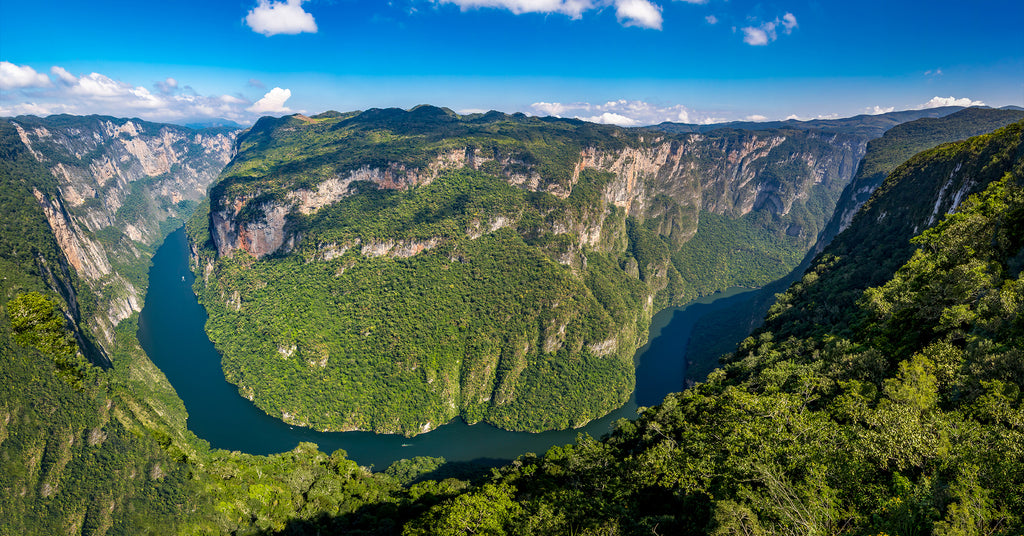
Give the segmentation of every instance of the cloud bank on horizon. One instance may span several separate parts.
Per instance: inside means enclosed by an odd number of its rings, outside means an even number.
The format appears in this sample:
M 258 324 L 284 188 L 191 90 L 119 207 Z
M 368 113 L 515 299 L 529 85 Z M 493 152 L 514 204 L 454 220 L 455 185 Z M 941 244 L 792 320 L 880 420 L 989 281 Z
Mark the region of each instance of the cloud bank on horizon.
M 171 77 L 154 82 L 151 89 L 117 80 L 96 72 L 76 76 L 60 66 L 52 66 L 48 74 L 39 72 L 27 65 L 19 66 L 7 61 L 0 61 L 0 116 L 33 115 L 44 116 L 63 113 L 80 115 L 97 114 L 171 122 L 204 119 L 225 119 L 247 124 L 260 116 L 269 114 L 278 115 L 295 113 L 284 104 L 291 96 L 291 90 L 275 87 L 254 103 L 240 94 L 200 95 L 192 88 Z
M 140 118 L 153 121 L 180 122 L 207 119 L 225 119 L 248 125 L 262 115 L 285 115 L 304 111 L 291 109 L 287 104 L 293 94 L 291 89 L 275 86 L 253 102 L 240 94 L 202 95 L 171 77 L 153 82 L 152 89 L 118 80 L 96 72 L 77 76 L 59 66 L 51 66 L 49 74 L 40 72 L 29 66 L 0 61 L 0 116 L 33 115 L 44 116 L 63 113 L 82 115 L 97 114 Z M 713 111 L 697 110 L 682 104 L 659 105 L 640 100 L 617 99 L 597 104 L 586 102 L 567 103 L 538 101 L 517 110 L 540 116 L 569 117 L 597 123 L 625 126 L 644 126 L 667 122 L 710 124 L 737 120 L 752 121 L 766 121 L 771 118 L 761 114 L 734 116 Z M 985 106 L 985 102 L 965 97 L 935 97 L 923 103 L 908 105 L 902 109 L 922 109 L 949 106 Z M 864 108 L 867 114 L 880 114 L 894 111 L 896 107 L 875 105 Z M 794 114 L 784 118 L 801 120 L 835 118 L 835 114 L 801 117 Z M 264 83 L 249 78 L 246 87 L 265 89 Z

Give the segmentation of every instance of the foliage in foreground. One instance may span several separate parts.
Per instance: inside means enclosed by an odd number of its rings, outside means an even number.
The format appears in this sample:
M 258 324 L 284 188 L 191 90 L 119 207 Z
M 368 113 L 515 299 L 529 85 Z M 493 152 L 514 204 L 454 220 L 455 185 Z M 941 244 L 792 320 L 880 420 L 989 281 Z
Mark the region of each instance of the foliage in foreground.
M 1024 411 L 1021 397 L 1024 363 L 1024 124 L 1019 123 L 990 135 L 922 154 L 920 162 L 980 164 L 996 179 L 940 223 L 914 239 L 912 256 L 848 306 L 817 322 L 790 328 L 782 339 L 766 327 L 745 342 L 706 383 L 670 397 L 634 422 L 625 422 L 604 442 L 583 438 L 576 445 L 552 449 L 543 458 L 524 457 L 497 473 L 488 484 L 435 507 L 406 527 L 405 534 L 703 534 L 865 534 L 942 535 L 1018 534 L 1024 526 Z M 813 313 L 818 301 L 852 292 L 859 282 L 842 269 L 813 272 L 782 301 L 786 309 Z M 913 182 L 915 164 L 895 179 Z M 827 249 L 820 262 L 835 265 L 834 252 Z M 875 234 L 869 247 L 880 247 L 887 235 Z M 854 226 L 870 226 L 877 222 L 863 217 Z M 845 258 L 846 266 L 857 266 L 861 257 Z

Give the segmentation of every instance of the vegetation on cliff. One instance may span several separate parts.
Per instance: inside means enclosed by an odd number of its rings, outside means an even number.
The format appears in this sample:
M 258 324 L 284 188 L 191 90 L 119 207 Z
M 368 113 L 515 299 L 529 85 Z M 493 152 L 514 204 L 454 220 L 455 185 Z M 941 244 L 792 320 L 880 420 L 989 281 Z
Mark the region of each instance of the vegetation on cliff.
M 922 153 L 891 176 L 871 204 L 931 211 L 897 192 L 929 178 L 935 169 L 964 165 L 987 173 L 978 177 L 982 191 L 963 202 L 958 211 L 913 239 L 877 231 L 878 221 L 862 213 L 841 238 L 867 233 L 861 250 L 828 248 L 802 282 L 783 297 L 768 324 L 748 340 L 704 384 L 670 397 L 634 422 L 625 422 L 604 442 L 583 438 L 577 445 L 553 449 L 541 458 L 525 457 L 496 473 L 490 481 L 436 507 L 406 527 L 406 534 L 512 533 L 713 534 L 916 534 L 929 535 L 1016 534 L 1024 524 L 1024 459 L 1019 448 L 1024 438 L 1021 386 L 1024 381 L 1024 153 L 1023 122 L 989 135 Z M 871 263 L 870 251 L 887 248 L 910 252 L 904 259 L 882 267 Z M 855 269 L 865 265 L 877 276 L 867 289 Z M 805 317 L 814 320 L 795 324 L 782 319 Z
M 222 353 L 227 377 L 268 413 L 317 429 L 369 429 L 392 432 L 418 432 L 425 423 L 437 426 L 460 414 L 471 423 L 482 419 L 509 429 L 536 430 L 579 426 L 625 403 L 633 387 L 632 354 L 650 319 L 644 313 L 646 286 L 621 268 L 639 262 L 627 251 L 586 251 L 587 266 L 566 267 L 551 258 L 578 254 L 556 235 L 540 230 L 546 215 L 571 213 L 577 200 L 521 191 L 494 177 L 477 172 L 463 171 L 444 174 L 429 185 L 409 191 L 373 191 L 347 198 L 315 214 L 304 226 L 306 239 L 295 254 L 263 263 L 242 251 L 218 261 L 207 285 L 200 285 L 200 296 L 210 315 L 206 329 Z M 367 257 L 356 246 L 329 260 L 317 259 L 319 244 L 351 244 L 358 240 L 363 244 L 410 241 L 430 244 L 421 254 Z M 489 222 L 504 217 L 518 222 L 519 229 L 501 228 L 471 239 L 464 230 L 475 222 Z M 603 240 L 625 242 L 624 219 L 619 215 Z M 580 181 L 601 181 L 600 175 L 584 173 Z
M 568 120 L 493 113 L 464 116 L 424 105 L 413 109 L 263 119 L 239 139 L 239 152 L 212 190 L 209 209 L 197 212 L 188 229 L 196 249 L 197 293 L 210 315 L 207 331 L 223 356 L 225 375 L 263 411 L 291 423 L 331 430 L 367 429 L 413 435 L 459 417 L 511 429 L 532 431 L 579 426 L 622 405 L 634 383 L 632 358 L 655 311 L 734 285 L 763 285 L 794 267 L 821 228 L 854 166 L 859 144 L 855 137 L 790 130 L 758 134 L 730 130 L 711 136 L 679 136 Z
M 327 456 L 306 443 L 286 454 L 262 457 L 212 450 L 186 431 L 182 403 L 137 346 L 133 316 L 119 324 L 110 369 L 66 360 L 89 334 L 74 317 L 92 291 L 77 282 L 30 193 L 50 180 L 45 169 L 18 171 L 0 158 L 0 210 L 25 223 L 25 232 L 2 236 L 0 299 L 0 532 L 23 534 L 254 534 L 258 533 L 439 534 L 909 534 L 932 535 L 1017 534 L 1024 525 L 1022 384 L 1024 367 L 1024 122 L 990 135 L 940 147 L 916 157 L 895 172 L 851 226 L 780 301 L 767 324 L 702 385 L 671 397 L 600 441 L 583 436 L 576 445 L 555 448 L 542 456 L 527 456 L 476 479 L 424 458 L 399 462 L 381 473 L 371 473 L 336 453 Z M 950 172 L 959 168 L 972 182 L 954 208 L 949 202 L 965 183 L 951 182 Z M 916 194 L 927 184 L 943 194 L 939 209 Z M 649 236 L 627 220 L 626 229 L 641 252 Z M 880 267 L 874 251 L 888 251 L 900 258 Z M 74 366 L 81 374 L 62 373 L 61 366 Z
M 735 351 L 736 345 L 761 324 L 769 309 L 776 302 L 776 294 L 783 292 L 802 277 L 817 252 L 821 252 L 850 221 L 859 209 L 889 174 L 916 154 L 944 143 L 948 143 L 987 133 L 1021 119 L 1024 115 L 1024 111 L 1009 109 L 994 109 L 973 107 L 961 110 L 940 118 L 927 117 L 894 126 L 878 138 L 868 142 L 867 149 L 854 177 L 844 190 L 828 223 L 821 232 L 815 250 L 807 255 L 796 270 L 766 286 L 753 297 L 748 308 L 712 312 L 699 320 L 695 330 L 705 336 L 691 338 L 687 351 L 688 361 L 687 378 L 692 381 L 703 381 L 707 374 L 719 366 L 718 357 Z M 901 201 L 909 202 L 912 196 L 906 195 Z

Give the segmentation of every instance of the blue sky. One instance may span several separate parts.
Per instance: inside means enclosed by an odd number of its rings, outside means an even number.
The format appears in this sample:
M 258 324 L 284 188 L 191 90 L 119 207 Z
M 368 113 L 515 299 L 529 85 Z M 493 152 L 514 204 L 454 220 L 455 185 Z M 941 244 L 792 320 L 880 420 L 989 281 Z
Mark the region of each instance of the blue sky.
M 0 1 L 0 114 L 99 113 L 178 122 L 219 116 L 246 123 L 261 115 L 436 103 L 462 112 L 491 109 L 566 116 L 629 125 L 667 121 L 703 122 L 742 119 L 816 118 L 948 104 L 1024 105 L 1024 1 L 933 2 L 780 0 L 771 2 L 734 0 L 399 0 L 375 2 L 350 0 L 265 0 L 148 2 L 12 1 Z

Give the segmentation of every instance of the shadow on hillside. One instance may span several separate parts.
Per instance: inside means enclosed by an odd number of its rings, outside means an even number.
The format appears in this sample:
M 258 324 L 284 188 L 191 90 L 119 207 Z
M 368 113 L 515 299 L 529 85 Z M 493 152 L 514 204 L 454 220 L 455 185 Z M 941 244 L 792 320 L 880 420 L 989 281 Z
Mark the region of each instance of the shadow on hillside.
M 408 498 L 387 502 L 371 494 L 353 499 L 368 502 L 350 512 L 333 515 L 322 513 L 310 519 L 292 520 L 281 531 L 264 531 L 257 533 L 263 536 L 331 535 L 335 534 L 377 536 L 400 535 L 404 525 L 447 497 L 446 495 L 437 495 L 432 491 L 427 491 L 414 501 Z M 401 483 L 406 488 L 423 482 L 456 479 L 472 485 L 480 484 L 491 476 L 493 468 L 507 465 L 512 460 L 493 458 L 479 458 L 468 461 L 447 462 L 434 470 L 423 473 Z

